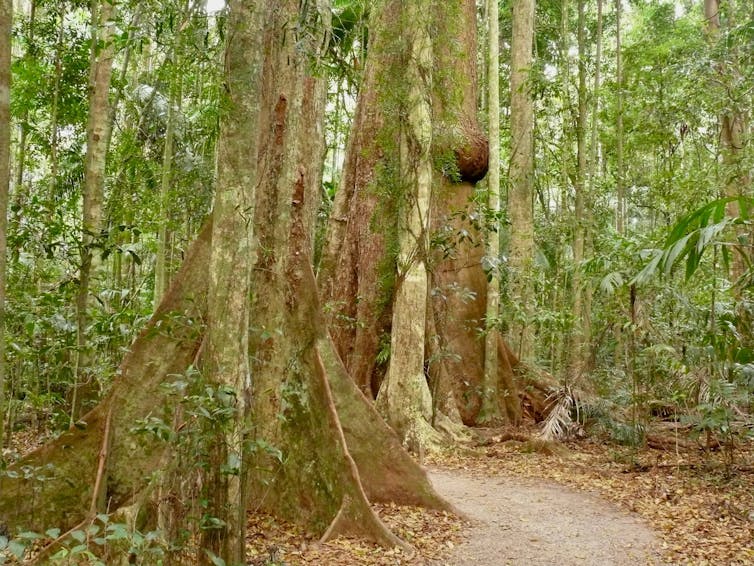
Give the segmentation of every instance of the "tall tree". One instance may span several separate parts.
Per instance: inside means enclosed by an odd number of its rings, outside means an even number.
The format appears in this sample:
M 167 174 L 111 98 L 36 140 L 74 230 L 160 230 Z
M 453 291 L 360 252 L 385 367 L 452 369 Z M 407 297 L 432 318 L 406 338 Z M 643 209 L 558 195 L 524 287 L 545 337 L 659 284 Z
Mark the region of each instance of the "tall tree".
M 432 146 L 432 93 L 433 89 L 431 25 L 432 15 L 431 2 L 422 0 L 402 5 L 399 20 L 400 32 L 406 39 L 406 62 L 404 79 L 407 85 L 405 117 L 401 122 L 399 132 L 400 177 L 404 179 L 406 204 L 399 218 L 398 251 L 397 255 L 398 281 L 393 307 L 389 366 L 376 401 L 388 422 L 398 433 L 400 437 L 415 445 L 431 434 L 432 410 L 431 397 L 424 370 L 424 350 L 426 338 L 426 308 L 428 295 L 429 217 L 433 181 Z
M 475 184 L 488 171 L 488 145 L 476 122 L 476 7 L 473 1 L 432 2 L 430 14 L 435 19 L 432 47 L 435 71 L 432 98 L 433 191 L 430 218 L 432 249 L 426 339 L 423 355 L 432 394 L 432 424 L 454 436 L 461 421 L 470 424 L 478 419 L 481 406 L 484 372 L 485 346 L 482 340 L 487 303 L 487 278 L 483 269 L 482 214 L 472 199 Z M 401 220 L 413 189 L 400 175 L 402 155 L 397 141 L 400 122 L 385 117 L 398 115 L 403 122 L 409 114 L 407 90 L 415 87 L 404 80 L 407 62 L 399 56 L 414 37 L 409 26 L 395 25 L 403 10 L 401 2 L 383 2 L 374 14 L 366 72 L 354 119 L 341 186 L 336 196 L 319 275 L 330 318 L 330 327 L 343 360 L 363 391 L 373 394 L 379 389 L 390 356 L 403 354 L 390 350 L 390 329 L 396 294 L 404 281 L 399 257 Z M 504 416 L 515 422 L 520 418 L 521 408 L 512 368 L 518 361 L 501 339 L 495 345 L 499 352 L 498 399 Z M 429 432 L 417 442 L 434 446 L 439 439 Z M 427 393 L 417 389 L 415 395 Z
M 13 9 L 12 0 L 1 0 L 0 5 L 0 451 L 4 445 L 6 363 L 5 361 L 6 325 L 5 305 L 6 301 L 7 220 L 10 178 L 10 133 L 11 127 L 10 104 L 11 62 L 11 44 L 13 17 Z
M 107 147 L 111 129 L 109 97 L 115 47 L 114 39 L 114 25 L 115 3 L 107 0 L 91 0 L 91 48 L 89 94 L 89 111 L 87 125 L 87 145 L 85 161 L 81 232 L 79 282 L 76 301 L 77 346 L 70 420 L 72 426 L 78 412 L 79 387 L 85 379 L 92 379 L 92 375 L 86 375 L 89 360 L 86 354 L 89 348 L 87 332 L 89 296 L 92 276 L 98 266 L 98 257 L 95 253 L 96 246 L 101 244 L 101 233 L 103 226 L 105 175 Z
M 167 261 L 169 242 L 170 192 L 172 187 L 175 152 L 175 144 L 177 115 L 181 104 L 183 76 L 180 70 L 183 56 L 182 49 L 182 41 L 183 31 L 188 22 L 190 6 L 189 2 L 182 2 L 178 11 L 178 20 L 175 25 L 177 32 L 173 40 L 166 63 L 170 70 L 167 103 L 167 111 L 160 180 L 159 197 L 159 209 L 157 247 L 155 261 L 155 279 L 153 301 L 156 309 L 168 286 L 169 276 Z
M 615 10 L 616 32 L 615 40 L 616 60 L 616 103 L 617 107 L 616 114 L 616 231 L 621 235 L 625 233 L 626 213 L 626 193 L 624 175 L 624 102 L 623 79 L 622 30 L 622 0 L 615 0 Z
M 499 29 L 499 0 L 487 0 L 488 44 L 487 89 L 489 135 L 489 170 L 487 178 L 488 192 L 488 206 L 497 219 L 501 210 L 500 203 L 500 144 L 499 47 L 500 38 Z M 487 236 L 487 254 L 491 260 L 492 266 L 487 298 L 485 350 L 485 359 L 481 418 L 487 420 L 498 420 L 501 416 L 498 402 L 498 361 L 496 344 L 499 339 L 497 327 L 499 323 L 500 307 L 500 271 L 498 262 L 500 257 L 500 223 L 496 220 L 493 232 Z
M 734 83 L 742 81 L 735 48 L 720 52 L 721 20 L 721 0 L 704 0 L 704 13 L 707 25 L 707 33 L 711 48 L 719 51 L 713 56 L 715 72 L 724 86 L 723 90 L 726 100 L 721 101 L 723 109 L 719 116 L 720 140 L 720 150 L 722 157 L 724 186 L 723 191 L 724 196 L 732 198 L 749 195 L 751 183 L 750 173 L 745 160 L 746 148 L 750 134 L 748 120 L 745 109 L 749 102 L 746 98 L 742 101 L 739 94 L 735 92 Z M 739 281 L 751 260 L 751 253 L 746 246 L 740 244 L 750 239 L 750 235 L 739 231 L 737 235 L 737 253 L 732 258 L 730 276 L 733 281 Z M 733 200 L 728 206 L 728 214 L 733 217 L 740 216 L 739 203 Z M 735 12 L 735 2 L 731 2 L 728 8 L 728 20 L 732 19 Z
M 243 452 L 248 417 L 251 382 L 249 354 L 249 306 L 251 267 L 254 256 L 252 239 L 255 189 L 258 183 L 257 161 L 251 157 L 257 154 L 257 126 L 261 110 L 261 83 L 264 60 L 262 37 L 268 18 L 269 7 L 242 0 L 232 0 L 229 4 L 229 30 L 225 59 L 225 97 L 217 159 L 218 167 L 213 216 L 209 277 L 205 373 L 212 383 L 221 384 L 235 392 L 234 416 L 222 439 L 214 444 L 208 473 L 209 497 L 208 513 L 222 521 L 225 529 L 208 529 L 204 531 L 204 546 L 223 558 L 228 565 L 244 563 L 246 512 L 246 492 L 244 481 L 249 477 Z M 172 106 L 176 100 L 171 95 L 168 126 L 170 136 Z M 169 144 L 166 139 L 166 160 L 169 164 Z M 233 462 L 233 470 L 226 470 L 227 462 Z
M 577 28 L 578 60 L 578 83 L 576 117 L 576 170 L 574 188 L 575 194 L 573 232 L 573 273 L 572 277 L 573 311 L 572 346 L 569 350 L 568 371 L 574 374 L 582 373 L 585 355 L 584 348 L 588 341 L 587 333 L 589 329 L 585 288 L 587 284 L 583 279 L 582 272 L 586 244 L 589 232 L 589 200 L 587 179 L 588 171 L 588 157 L 587 134 L 588 124 L 587 59 L 585 0 L 577 0 L 578 23 Z
M 534 123 L 533 102 L 530 76 L 533 59 L 533 46 L 535 2 L 531 0 L 514 0 L 512 18 L 513 25 L 511 55 L 511 127 L 510 188 L 508 200 L 508 211 L 511 224 L 509 249 L 510 283 L 510 300 L 519 313 L 512 321 L 508 339 L 516 353 L 522 360 L 532 360 L 534 353 L 534 336 L 531 318 L 533 314 L 532 266 L 534 250 L 534 226 L 533 203 L 534 169 Z

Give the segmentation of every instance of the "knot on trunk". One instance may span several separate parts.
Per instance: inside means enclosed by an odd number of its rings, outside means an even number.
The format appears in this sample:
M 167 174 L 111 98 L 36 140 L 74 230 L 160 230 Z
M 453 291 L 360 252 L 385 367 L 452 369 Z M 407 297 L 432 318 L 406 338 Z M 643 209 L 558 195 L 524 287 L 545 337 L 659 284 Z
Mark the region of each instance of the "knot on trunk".
M 440 157 L 440 171 L 454 182 L 464 182 L 474 184 L 481 180 L 487 174 L 489 163 L 489 140 L 479 127 L 475 120 L 463 117 L 458 123 L 435 134 Z M 450 157 L 453 163 L 447 163 Z

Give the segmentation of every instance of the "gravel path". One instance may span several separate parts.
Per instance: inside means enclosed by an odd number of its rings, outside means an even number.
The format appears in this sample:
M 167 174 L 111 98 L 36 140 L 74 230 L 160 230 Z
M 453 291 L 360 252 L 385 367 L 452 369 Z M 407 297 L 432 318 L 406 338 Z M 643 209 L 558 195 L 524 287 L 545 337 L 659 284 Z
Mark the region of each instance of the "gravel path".
M 481 479 L 453 472 L 432 470 L 429 477 L 437 490 L 475 523 L 469 541 L 455 549 L 452 557 L 436 566 L 499 566 L 516 565 L 527 566 L 608 565 L 631 566 L 663 563 L 658 552 L 658 542 L 651 530 L 635 516 L 622 511 L 606 501 L 594 496 L 542 480 L 496 477 Z

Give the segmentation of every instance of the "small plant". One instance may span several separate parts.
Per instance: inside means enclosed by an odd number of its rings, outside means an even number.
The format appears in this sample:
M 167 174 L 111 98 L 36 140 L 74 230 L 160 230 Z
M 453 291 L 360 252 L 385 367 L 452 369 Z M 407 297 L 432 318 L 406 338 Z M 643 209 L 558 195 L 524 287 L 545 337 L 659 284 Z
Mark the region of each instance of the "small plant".
M 111 517 L 106 514 L 98 514 L 88 526 L 75 529 L 61 536 L 60 528 L 49 529 L 43 534 L 32 532 L 22 532 L 12 538 L 6 533 L 0 535 L 0 565 L 17 563 L 21 563 L 53 545 L 47 563 L 55 565 L 98 566 L 107 566 L 107 554 L 117 548 L 117 553 L 127 555 L 131 564 L 152 565 L 161 564 L 165 553 L 163 536 L 159 531 L 141 532 L 124 523 L 110 521 Z
M 692 430 L 696 435 L 704 437 L 704 449 L 709 452 L 719 448 L 723 458 L 723 462 L 727 475 L 734 463 L 735 453 L 739 436 L 745 436 L 751 433 L 746 425 L 750 425 L 746 419 L 740 420 L 744 414 L 737 407 L 746 405 L 748 398 L 748 394 L 737 387 L 735 383 L 724 379 L 712 379 L 702 384 L 699 395 L 700 401 L 692 413 L 683 417 L 682 422 L 692 425 Z

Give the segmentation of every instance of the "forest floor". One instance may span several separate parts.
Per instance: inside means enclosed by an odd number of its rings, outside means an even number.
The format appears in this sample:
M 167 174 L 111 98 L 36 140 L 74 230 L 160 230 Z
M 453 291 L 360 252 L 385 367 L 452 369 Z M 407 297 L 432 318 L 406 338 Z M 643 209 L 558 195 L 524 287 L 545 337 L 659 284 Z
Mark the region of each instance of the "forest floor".
M 473 449 L 464 449 L 424 462 L 436 489 L 466 516 L 393 505 L 376 505 L 375 510 L 391 530 L 416 549 L 411 555 L 395 549 L 383 549 L 359 540 L 339 539 L 322 544 L 310 533 L 250 509 L 247 536 L 248 563 L 255 566 L 284 565 L 373 566 L 412 565 L 421 566 L 586 565 L 673 564 L 716 565 L 754 564 L 754 444 L 741 442 L 726 467 L 722 452 L 707 452 L 687 441 L 671 450 L 633 449 L 585 439 L 564 444 L 509 440 L 522 437 L 521 432 L 487 431 L 483 445 Z M 20 456 L 41 439 L 24 433 L 14 436 L 12 452 Z
M 378 548 L 360 541 L 341 539 L 322 544 L 296 528 L 266 516 L 250 515 L 248 547 L 252 564 L 266 565 L 271 552 L 282 563 L 293 565 L 424 565 L 428 566 L 579 565 L 611 565 L 670 564 L 717 565 L 754 564 L 754 445 L 741 445 L 727 470 L 720 453 L 690 449 L 675 451 L 618 447 L 584 440 L 563 445 L 495 441 L 503 435 L 491 435 L 487 446 L 426 461 L 435 488 L 467 516 L 463 519 L 448 514 L 398 506 L 376 506 L 377 512 L 391 529 L 417 549 L 413 555 Z

